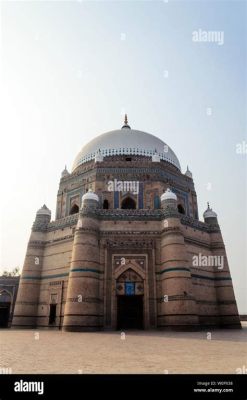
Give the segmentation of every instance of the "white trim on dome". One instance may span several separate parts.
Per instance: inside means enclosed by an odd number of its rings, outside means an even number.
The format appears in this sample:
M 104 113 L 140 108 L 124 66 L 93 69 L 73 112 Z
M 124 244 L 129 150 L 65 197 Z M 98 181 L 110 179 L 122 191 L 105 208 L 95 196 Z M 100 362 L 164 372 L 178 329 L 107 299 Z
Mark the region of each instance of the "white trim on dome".
M 42 207 L 37 211 L 36 215 L 47 215 L 51 216 L 51 212 L 44 203 L 43 207 Z
M 208 206 L 204 213 L 203 214 L 204 219 L 209 218 L 217 218 L 217 214 L 211 209 L 213 208 L 210 208 L 209 203 L 208 201 Z
M 161 195 L 161 202 L 167 200 L 173 200 L 177 201 L 177 197 L 175 193 L 173 192 L 168 188 L 167 188 L 166 192 Z
M 208 209 L 203 213 L 203 217 L 206 218 L 217 218 L 217 214 L 213 211 L 211 210 L 213 209 Z
M 89 191 L 83 195 L 82 198 L 82 202 L 84 202 L 86 200 L 94 200 L 99 202 L 99 198 L 97 194 L 91 191 Z

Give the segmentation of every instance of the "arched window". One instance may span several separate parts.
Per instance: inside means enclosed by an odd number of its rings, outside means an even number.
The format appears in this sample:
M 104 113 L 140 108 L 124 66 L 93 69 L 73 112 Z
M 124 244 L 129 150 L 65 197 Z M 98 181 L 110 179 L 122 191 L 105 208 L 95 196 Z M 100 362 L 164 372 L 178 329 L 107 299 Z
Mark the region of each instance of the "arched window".
M 136 209 L 136 204 L 135 199 L 134 201 L 131 197 L 127 197 L 122 201 L 122 205 L 121 208 L 124 209 Z
M 103 209 L 109 209 L 109 203 L 107 199 L 106 198 L 103 202 Z
M 160 207 L 160 199 L 158 195 L 157 194 L 154 198 L 154 209 L 159 209 Z
M 177 208 L 179 213 L 184 214 L 185 214 L 185 212 L 184 207 L 180 204 L 178 204 Z
M 79 208 L 77 204 L 74 204 L 71 209 L 69 214 L 71 215 L 75 214 L 79 212 Z

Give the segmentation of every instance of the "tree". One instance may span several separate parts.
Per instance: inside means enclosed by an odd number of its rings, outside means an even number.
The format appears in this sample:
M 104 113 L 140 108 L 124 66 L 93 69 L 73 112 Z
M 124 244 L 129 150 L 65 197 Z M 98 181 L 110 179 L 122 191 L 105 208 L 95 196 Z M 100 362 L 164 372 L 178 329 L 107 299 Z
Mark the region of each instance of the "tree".
M 9 277 L 20 276 L 20 269 L 19 267 L 15 267 L 14 269 L 10 271 L 6 270 L 4 270 L 2 276 Z

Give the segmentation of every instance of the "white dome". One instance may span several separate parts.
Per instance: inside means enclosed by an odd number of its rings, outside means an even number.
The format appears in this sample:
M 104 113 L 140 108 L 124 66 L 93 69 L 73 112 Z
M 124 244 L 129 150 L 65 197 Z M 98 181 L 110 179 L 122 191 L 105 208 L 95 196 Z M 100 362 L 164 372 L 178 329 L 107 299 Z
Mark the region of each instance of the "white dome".
M 173 192 L 168 188 L 165 193 L 164 192 L 161 196 L 161 202 L 167 200 L 173 200 L 177 201 L 177 197 L 175 193 Z
M 128 125 L 124 125 L 121 129 L 107 132 L 95 138 L 83 147 L 77 156 L 73 164 L 72 171 L 82 164 L 95 158 L 99 149 L 102 156 L 113 155 L 136 155 L 153 156 L 157 149 L 157 154 L 161 160 L 164 160 L 172 164 L 180 170 L 180 164 L 178 159 L 172 149 L 161 140 L 155 136 L 151 134 L 137 130 L 131 129 Z
M 51 212 L 47 207 L 45 204 L 37 211 L 36 215 L 46 215 L 51 216 Z
M 187 165 L 187 171 L 186 169 L 185 175 L 192 179 L 192 177 L 193 177 L 191 172 L 188 167 Z
M 96 194 L 91 190 L 90 190 L 82 196 L 82 202 L 84 202 L 86 200 L 94 200 L 99 202 L 99 198 L 97 194 Z
M 61 176 L 62 178 L 70 175 L 69 174 L 69 173 L 66 166 L 65 167 L 65 168 L 62 172 Z
M 204 219 L 209 218 L 217 218 L 217 214 L 212 210 L 213 209 L 209 207 L 209 205 L 208 203 L 208 207 L 207 209 L 203 214 Z

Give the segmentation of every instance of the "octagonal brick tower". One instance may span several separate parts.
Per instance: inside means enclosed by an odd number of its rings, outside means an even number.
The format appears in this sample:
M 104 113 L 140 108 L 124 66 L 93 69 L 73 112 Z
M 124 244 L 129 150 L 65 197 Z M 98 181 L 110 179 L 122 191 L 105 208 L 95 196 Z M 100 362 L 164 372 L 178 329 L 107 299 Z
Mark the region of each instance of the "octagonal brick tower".
M 12 323 L 12 327 L 33 328 L 38 325 L 37 317 L 38 313 L 41 279 L 43 265 L 45 242 L 46 234 L 46 230 L 51 218 L 51 212 L 45 204 L 44 206 L 37 211 L 35 221 L 34 221 L 28 245 L 18 291 L 17 298 L 15 305 L 14 315 Z
M 91 191 L 82 196 L 82 204 L 75 232 L 73 246 L 72 256 L 67 294 L 64 316 L 63 329 L 69 331 L 74 331 L 97 330 L 101 329 L 103 325 L 103 317 L 101 307 L 102 302 L 99 295 L 99 283 L 101 271 L 99 259 L 99 222 L 94 212 L 99 206 L 99 199 L 97 195 Z
M 122 128 L 104 133 L 92 139 L 78 152 L 71 170 L 63 169 L 58 189 L 55 219 L 50 222 L 51 212 L 44 205 L 37 213 L 28 245 L 18 293 L 13 322 L 14 327 L 33 327 L 77 331 L 129 329 L 191 329 L 220 327 L 241 328 L 225 247 L 216 214 L 209 207 L 204 214 L 204 221 L 199 221 L 197 199 L 192 172 L 188 169 L 183 173 L 177 155 L 162 139 L 149 133 L 131 128 L 126 117 Z M 224 266 L 211 264 L 211 260 L 223 262 Z M 200 262 L 206 258 L 206 266 Z M 161 138 L 166 134 L 161 132 Z
M 182 330 L 185 326 L 192 328 L 198 328 L 199 324 L 196 305 L 188 256 L 183 233 L 181 227 L 181 223 L 177 207 L 177 196 L 168 188 L 165 193 L 161 196 L 161 206 L 164 211 L 162 223 L 163 227 L 161 235 L 161 258 L 160 271 L 162 290 L 164 297 L 160 307 L 160 312 L 158 315 L 158 326 L 162 328 L 175 327 Z

